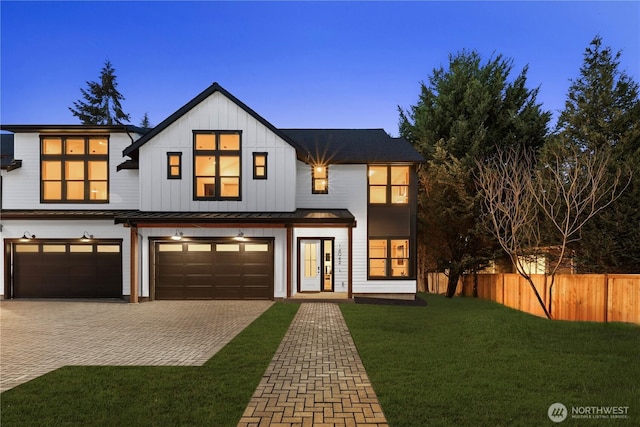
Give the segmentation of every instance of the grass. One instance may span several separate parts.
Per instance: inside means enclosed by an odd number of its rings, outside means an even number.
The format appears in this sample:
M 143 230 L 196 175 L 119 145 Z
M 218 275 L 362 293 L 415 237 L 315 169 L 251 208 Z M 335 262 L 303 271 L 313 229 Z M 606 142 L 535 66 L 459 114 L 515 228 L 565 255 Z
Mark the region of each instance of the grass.
M 549 321 L 522 313 L 491 302 L 468 298 L 447 299 L 429 294 L 427 307 L 388 306 L 345 304 L 340 306 L 391 427 L 432 425 L 441 426 L 507 426 L 555 425 L 547 418 L 547 409 L 552 403 L 561 402 L 571 411 L 571 406 L 628 406 L 628 420 L 602 420 L 568 419 L 560 425 L 640 425 L 640 327 L 631 325 Z M 1 399 L 1 421 L 3 426 L 236 426 L 242 414 L 299 306 L 295 304 L 275 304 L 202 367 L 65 367 L 3 393 Z
M 1 394 L 1 421 L 3 426 L 173 426 L 183 425 L 204 426 L 236 426 L 249 401 L 299 306 L 279 303 L 274 305 L 235 338 L 202 367 L 64 367 Z
M 391 426 L 443 425 L 472 426 L 554 425 L 546 414 L 551 403 L 561 402 L 571 411 L 573 406 L 628 406 L 628 418 L 623 420 L 572 419 L 570 415 L 562 425 L 640 425 L 640 328 L 634 325 L 552 321 L 528 315 L 489 301 L 467 298 L 446 299 L 440 296 L 428 295 L 428 307 L 413 307 L 345 305 L 341 308 L 365 366 Z

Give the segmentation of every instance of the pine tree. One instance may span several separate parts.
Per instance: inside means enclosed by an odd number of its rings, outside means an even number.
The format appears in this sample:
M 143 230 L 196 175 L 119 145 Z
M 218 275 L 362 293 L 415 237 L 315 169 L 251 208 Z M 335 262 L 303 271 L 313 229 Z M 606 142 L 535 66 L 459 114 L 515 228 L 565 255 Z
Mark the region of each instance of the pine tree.
M 74 116 L 78 117 L 83 124 L 104 125 L 110 125 L 126 123 L 130 120 L 129 115 L 124 113 L 122 107 L 121 102 L 126 98 L 117 91 L 117 77 L 110 61 L 106 60 L 100 74 L 100 78 L 99 82 L 91 81 L 86 81 L 87 89 L 80 89 L 84 100 L 80 100 L 73 102 L 74 108 L 69 107 L 69 109 Z
M 152 128 L 149 117 L 147 112 L 145 112 L 143 117 L 140 123 L 140 127 L 145 128 Z
M 585 51 L 583 64 L 578 78 L 571 83 L 564 109 L 560 115 L 554 140 L 556 146 L 577 148 L 589 157 L 600 151 L 607 151 L 611 157 L 611 175 L 621 168 L 632 175 L 629 184 L 618 200 L 602 212 L 583 228 L 581 238 L 575 247 L 578 267 L 581 272 L 623 273 L 640 273 L 640 226 L 640 157 L 640 110 L 639 87 L 626 73 L 620 70 L 621 51 L 614 53 L 610 47 L 603 47 L 601 38 L 596 36 Z
M 510 79 L 513 61 L 498 56 L 484 63 L 478 52 L 472 51 L 449 56 L 449 69 L 435 69 L 429 78 L 428 84 L 422 83 L 418 103 L 407 111 L 400 109 L 400 133 L 420 151 L 427 161 L 420 173 L 422 182 L 419 212 L 419 244 L 428 246 L 431 264 L 449 271 L 447 296 L 454 296 L 459 276 L 464 272 L 477 269 L 490 258 L 492 245 L 498 247 L 494 240 L 490 240 L 480 221 L 480 201 L 478 188 L 474 182 L 475 160 L 492 152 L 499 146 L 521 145 L 536 149 L 544 144 L 550 113 L 542 111 L 536 100 L 537 89 L 531 90 L 526 87 L 526 68 L 514 78 Z

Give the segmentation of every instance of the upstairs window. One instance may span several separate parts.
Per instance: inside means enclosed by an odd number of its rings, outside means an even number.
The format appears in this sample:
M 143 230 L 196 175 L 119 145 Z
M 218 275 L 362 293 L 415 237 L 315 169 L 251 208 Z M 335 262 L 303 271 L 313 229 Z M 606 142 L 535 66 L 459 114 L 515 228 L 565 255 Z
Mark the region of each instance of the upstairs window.
M 241 200 L 240 188 L 241 178 L 241 132 L 219 131 L 194 131 L 194 200 Z
M 323 165 L 312 166 L 312 194 L 328 194 L 328 167 Z
M 167 179 L 182 179 L 182 160 L 181 162 L 182 152 L 167 152 Z
M 408 204 L 409 182 L 409 166 L 385 166 L 369 166 L 368 174 L 369 182 L 369 203 L 374 204 Z
M 269 153 L 263 152 L 253 152 L 253 179 L 267 179 L 267 154 Z
M 108 203 L 108 186 L 109 170 L 108 166 L 109 140 L 107 136 L 41 136 L 41 202 L 46 203 Z

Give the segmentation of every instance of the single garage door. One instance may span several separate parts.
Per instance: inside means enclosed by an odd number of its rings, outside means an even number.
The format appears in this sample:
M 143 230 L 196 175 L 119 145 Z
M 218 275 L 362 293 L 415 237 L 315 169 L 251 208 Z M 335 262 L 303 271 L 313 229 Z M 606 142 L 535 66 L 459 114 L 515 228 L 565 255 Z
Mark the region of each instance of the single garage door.
M 205 241 L 201 240 L 177 243 L 169 242 L 155 242 L 155 299 L 273 299 L 274 271 L 273 239 L 245 242 L 225 241 Z
M 12 294 L 14 298 L 122 298 L 122 268 L 121 241 L 101 241 L 81 242 L 75 241 L 48 241 L 13 244 L 13 290 Z

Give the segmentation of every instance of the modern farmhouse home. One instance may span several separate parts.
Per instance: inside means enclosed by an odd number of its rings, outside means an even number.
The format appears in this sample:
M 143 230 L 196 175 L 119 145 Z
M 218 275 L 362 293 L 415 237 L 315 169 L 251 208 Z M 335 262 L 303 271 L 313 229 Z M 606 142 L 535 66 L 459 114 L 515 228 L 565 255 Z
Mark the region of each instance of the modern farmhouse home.
M 0 227 L 4 251 L 1 274 L 3 298 L 121 298 L 133 301 L 163 299 L 286 299 L 300 293 L 341 292 L 345 299 L 358 295 L 412 298 L 416 291 L 416 223 L 417 187 L 415 167 L 423 159 L 405 139 L 391 137 L 381 129 L 278 129 L 215 82 L 152 130 L 126 126 L 56 125 L 1 125 L 2 130 L 13 134 L 13 153 L 2 164 Z

